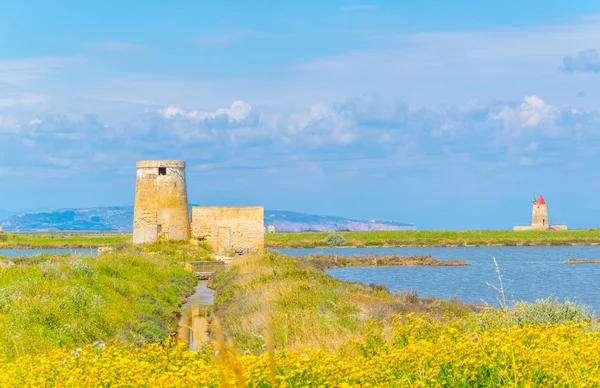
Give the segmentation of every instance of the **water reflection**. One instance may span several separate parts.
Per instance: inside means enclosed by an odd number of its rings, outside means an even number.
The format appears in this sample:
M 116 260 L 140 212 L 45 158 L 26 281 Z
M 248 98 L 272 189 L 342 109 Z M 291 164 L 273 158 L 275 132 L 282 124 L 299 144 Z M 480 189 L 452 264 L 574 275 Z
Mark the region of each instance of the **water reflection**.
M 189 343 L 190 350 L 196 350 L 202 347 L 208 340 L 208 335 L 207 333 L 208 327 L 206 315 L 206 308 L 213 304 L 214 291 L 207 287 L 207 281 L 199 281 L 194 293 L 190 296 L 182 307 L 181 313 L 181 317 L 179 321 L 178 339 Z

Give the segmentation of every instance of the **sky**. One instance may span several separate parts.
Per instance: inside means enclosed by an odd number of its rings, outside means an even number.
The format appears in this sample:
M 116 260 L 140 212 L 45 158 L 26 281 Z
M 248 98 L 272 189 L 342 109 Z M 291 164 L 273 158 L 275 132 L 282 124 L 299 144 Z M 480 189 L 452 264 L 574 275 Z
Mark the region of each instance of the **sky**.
M 506 229 L 531 222 L 531 201 L 541 193 L 549 204 L 550 222 L 576 228 L 600 227 L 600 66 L 600 2 L 590 0 L 416 1 L 229 1 L 209 2 L 30 0 L 26 2 L 4 2 L 0 16 L 0 48 L 0 209 L 7 211 L 67 208 L 134 204 L 135 162 L 144 159 L 185 159 L 190 203 L 206 205 L 262 205 L 269 209 L 413 223 L 420 229 Z

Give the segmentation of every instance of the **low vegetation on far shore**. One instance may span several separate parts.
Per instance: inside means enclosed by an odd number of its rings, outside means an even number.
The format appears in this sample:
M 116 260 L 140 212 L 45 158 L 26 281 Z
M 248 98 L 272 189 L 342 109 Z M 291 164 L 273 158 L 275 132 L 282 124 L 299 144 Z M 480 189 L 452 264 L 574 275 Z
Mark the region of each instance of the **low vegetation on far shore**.
M 600 244 L 600 229 L 553 231 L 476 230 L 456 231 L 433 230 L 413 231 L 377 231 L 355 232 L 291 232 L 265 233 L 265 245 L 270 248 L 314 248 L 339 247 L 426 247 L 449 246 L 527 246 Z M 102 246 L 112 246 L 131 243 L 131 233 L 119 232 L 42 232 L 38 233 L 0 233 L 0 249 L 79 248 L 96 248 Z
M 469 266 L 470 264 L 465 259 L 441 260 L 428 255 L 419 255 L 401 256 L 396 254 L 392 255 L 356 255 L 346 256 L 318 254 L 306 256 L 306 260 L 320 269 L 326 269 L 346 267 L 386 266 Z
M 122 244 L 130 243 L 132 238 L 130 233 L 112 232 L 40 232 L 36 233 L 0 233 L 0 249 L 56 249 L 69 248 L 74 249 L 97 248 L 103 246 L 112 246 Z
M 335 239 L 344 242 L 338 246 L 353 247 L 432 247 L 455 246 L 528 246 L 600 244 L 600 229 L 590 229 L 588 230 L 549 231 L 475 230 L 456 231 L 434 230 L 412 231 L 378 231 L 356 232 L 335 232 L 343 239 Z M 283 232 L 277 233 L 265 234 L 266 246 L 272 248 L 323 248 L 332 246 L 331 234 L 327 232 Z

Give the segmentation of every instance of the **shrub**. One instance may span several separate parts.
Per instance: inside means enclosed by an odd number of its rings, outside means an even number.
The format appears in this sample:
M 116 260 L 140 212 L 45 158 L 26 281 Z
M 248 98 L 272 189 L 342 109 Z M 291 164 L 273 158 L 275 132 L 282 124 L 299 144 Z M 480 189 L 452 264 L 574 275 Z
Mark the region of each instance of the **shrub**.
M 8 236 L 2 232 L 0 232 L 0 242 L 4 242 L 8 241 Z
M 325 242 L 328 246 L 342 246 L 346 245 L 346 241 L 344 237 L 338 234 L 331 234 L 326 237 Z
M 524 301 L 515 302 L 512 309 L 510 310 L 511 322 L 517 324 L 522 325 L 527 323 L 534 324 L 544 324 L 548 323 L 555 324 L 563 324 L 567 322 L 581 323 L 590 321 L 591 317 L 591 311 L 589 307 L 566 299 L 564 303 L 559 302 L 556 298 L 549 297 L 545 299 L 539 299 L 532 303 L 522 302 Z

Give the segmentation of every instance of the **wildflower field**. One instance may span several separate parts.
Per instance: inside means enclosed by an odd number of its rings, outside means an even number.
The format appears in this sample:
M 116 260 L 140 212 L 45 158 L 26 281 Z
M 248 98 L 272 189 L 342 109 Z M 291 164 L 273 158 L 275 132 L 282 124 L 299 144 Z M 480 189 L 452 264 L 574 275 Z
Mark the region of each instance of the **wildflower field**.
M 163 242 L 139 247 L 124 246 L 105 256 L 51 255 L 14 259 L 0 270 L 0 387 L 417 387 L 600 387 L 600 333 L 597 322 L 583 306 L 547 299 L 533 303 L 517 302 L 509 305 L 504 302 L 499 309 L 434 298 L 422 298 L 414 293 L 390 293 L 385 287 L 340 281 L 325 274 L 320 257 L 297 258 L 270 252 L 248 256 L 225 267 L 209 281 L 215 292 L 215 303 L 208 311 L 211 344 L 193 352 L 175 336 L 177 309 L 197 280 L 183 269 L 183 262 L 212 259 L 205 247 Z
M 530 387 L 592 387 L 600 385 L 600 333 L 588 330 L 585 324 L 558 324 L 511 326 L 493 313 L 474 315 L 466 319 L 446 318 L 437 320 L 425 315 L 409 313 L 395 316 L 386 331 L 381 324 L 373 323 L 365 333 L 349 340 L 343 348 L 335 352 L 318 349 L 279 350 L 245 354 L 224 345 L 222 340 L 199 351 L 189 351 L 183 346 L 167 342 L 136 348 L 115 344 L 102 348 L 96 345 L 70 350 L 59 350 L 40 355 L 22 358 L 4 365 L 0 372 L 0 386 L 23 387 L 39 386 L 50 387 L 215 387 L 223 386 L 274 387 L 404 387 L 502 387 L 507 386 Z

